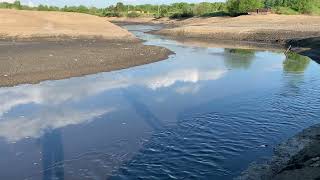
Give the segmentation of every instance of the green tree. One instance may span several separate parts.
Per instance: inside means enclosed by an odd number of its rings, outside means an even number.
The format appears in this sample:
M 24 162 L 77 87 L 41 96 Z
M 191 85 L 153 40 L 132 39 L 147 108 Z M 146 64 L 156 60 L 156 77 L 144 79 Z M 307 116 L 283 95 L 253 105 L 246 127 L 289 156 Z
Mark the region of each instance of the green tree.
M 84 13 L 88 13 L 89 11 L 89 10 L 86 6 L 80 5 L 79 7 L 78 5 L 76 12 Z
M 311 13 L 312 11 L 313 5 L 315 5 L 314 0 L 299 0 L 295 2 L 295 3 L 291 5 L 293 9 L 294 9 L 301 13 Z
M 21 9 L 22 7 L 20 1 L 16 1 L 13 3 L 13 7 L 16 9 Z
M 119 2 L 118 2 L 115 7 L 115 10 L 118 12 L 124 12 L 126 9 L 125 5 L 123 3 Z
M 264 5 L 262 0 L 227 0 L 227 8 L 229 12 L 230 13 L 234 15 L 246 13 L 252 10 L 263 7 Z

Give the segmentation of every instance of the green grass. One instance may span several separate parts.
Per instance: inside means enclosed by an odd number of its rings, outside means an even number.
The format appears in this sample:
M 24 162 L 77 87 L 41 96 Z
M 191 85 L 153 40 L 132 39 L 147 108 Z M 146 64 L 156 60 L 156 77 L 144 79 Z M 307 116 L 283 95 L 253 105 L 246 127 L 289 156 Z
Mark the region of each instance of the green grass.
M 313 7 L 311 15 L 312 13 L 312 15 L 316 15 L 320 16 L 320 7 Z
M 300 14 L 300 13 L 288 7 L 277 7 L 272 10 L 276 12 L 275 13 L 279 14 L 290 15 L 296 15 Z
M 216 11 L 218 12 L 205 13 L 200 15 L 200 17 L 218 17 L 225 16 L 229 16 L 229 13 L 228 13 L 224 11 Z

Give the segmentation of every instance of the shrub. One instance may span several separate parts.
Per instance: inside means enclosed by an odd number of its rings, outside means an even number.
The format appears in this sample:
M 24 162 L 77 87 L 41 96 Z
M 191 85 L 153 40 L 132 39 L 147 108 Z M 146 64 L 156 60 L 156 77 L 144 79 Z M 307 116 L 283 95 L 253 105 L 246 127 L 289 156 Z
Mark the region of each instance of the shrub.
M 140 16 L 140 14 L 136 12 L 131 12 L 127 14 L 127 17 L 131 18 L 135 18 Z
M 193 12 L 177 12 L 179 13 L 175 13 L 170 16 L 170 18 L 175 19 L 185 18 L 189 18 L 194 16 Z
M 216 17 L 225 16 L 229 16 L 229 13 L 222 11 L 216 11 L 218 12 L 214 12 L 203 14 L 202 13 L 201 17 Z
M 118 12 L 114 12 L 107 11 L 103 12 L 103 15 L 101 16 L 110 17 L 123 17 L 123 14 L 122 14 Z
M 234 15 L 243 14 L 247 13 L 252 10 L 263 7 L 264 5 L 262 1 L 263 0 L 227 0 L 227 10 L 228 10 L 230 14 Z
M 287 7 L 275 7 L 273 11 L 278 14 L 291 15 L 296 15 L 300 13 L 296 11 L 291 8 Z

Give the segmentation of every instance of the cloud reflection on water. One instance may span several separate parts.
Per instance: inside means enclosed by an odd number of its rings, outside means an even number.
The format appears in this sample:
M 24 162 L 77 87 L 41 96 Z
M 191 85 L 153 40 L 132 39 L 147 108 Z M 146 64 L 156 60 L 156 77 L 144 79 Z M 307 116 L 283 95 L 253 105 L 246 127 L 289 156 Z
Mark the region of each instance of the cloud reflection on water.
M 136 86 L 154 91 L 163 88 L 169 88 L 178 82 L 195 84 L 201 81 L 220 79 L 226 72 L 226 70 L 213 67 L 202 66 L 195 67 L 181 66 L 177 67 L 159 69 L 155 72 L 143 68 L 138 71 L 130 70 L 126 70 L 89 76 L 58 81 L 49 81 L 34 85 L 23 85 L 15 87 L 3 88 L 0 89 L 0 136 L 11 142 L 20 140 L 26 137 L 37 138 L 41 137 L 47 130 L 61 128 L 70 125 L 74 125 L 83 123 L 87 123 L 100 116 L 117 111 L 117 107 L 113 106 L 109 107 L 101 106 L 88 107 L 91 105 L 84 103 L 89 98 L 94 97 L 111 90 L 126 89 L 131 86 Z M 199 86 L 194 90 L 188 88 L 186 83 L 186 87 L 182 88 L 173 89 L 173 92 L 183 94 L 196 92 L 195 90 L 199 90 Z M 21 113 L 18 109 L 29 108 L 27 113 Z

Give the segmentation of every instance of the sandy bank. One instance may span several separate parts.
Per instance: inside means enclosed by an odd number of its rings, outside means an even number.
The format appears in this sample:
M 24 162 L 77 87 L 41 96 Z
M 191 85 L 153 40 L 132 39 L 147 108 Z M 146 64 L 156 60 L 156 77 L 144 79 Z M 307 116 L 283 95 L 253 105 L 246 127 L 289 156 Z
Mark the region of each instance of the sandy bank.
M 134 36 L 126 30 L 109 22 L 105 19 L 100 17 L 84 14 L 76 13 L 54 12 L 29 11 L 17 10 L 12 10 L 0 9 L 0 38 L 18 38 L 61 37 L 59 36 L 66 37 L 83 37 L 90 38 L 98 37 L 106 39 L 114 39 L 131 40 L 135 40 Z
M 288 40 L 298 38 L 316 37 L 320 36 L 320 17 L 314 16 L 303 16 L 301 15 L 297 16 L 275 15 L 262 15 L 260 16 L 241 16 L 232 18 L 230 17 L 197 18 L 187 19 L 179 22 L 180 26 L 178 27 L 162 29 L 156 33 L 158 34 L 185 37 L 221 40 L 246 41 L 278 43 L 284 43 Z
M 108 71 L 121 69 L 153 62 L 166 59 L 171 52 L 164 48 L 153 46 L 146 46 L 139 42 L 129 42 L 105 40 L 97 40 L 93 39 L 87 40 L 84 39 L 72 40 L 45 41 L 40 39 L 31 41 L 0 41 L 0 86 L 11 86 L 24 83 L 37 83 L 44 80 L 53 80 L 85 75 Z
M 316 125 L 306 129 L 292 138 L 285 142 L 279 145 L 275 150 L 273 158 L 268 162 L 264 164 L 252 164 L 246 172 L 242 176 L 236 179 L 247 180 L 302 180 L 314 180 L 320 178 L 320 125 Z
M 235 43 L 240 44 L 250 44 L 254 46 L 260 44 L 266 44 L 264 46 L 268 46 L 269 43 L 272 46 L 276 45 L 277 47 L 281 46 L 284 48 L 291 46 L 293 51 L 297 52 L 303 55 L 307 56 L 320 63 L 320 53 L 319 49 L 320 37 L 320 16 L 288 15 L 280 15 L 270 14 L 272 15 L 251 16 L 229 17 L 194 18 L 192 18 L 181 20 L 174 20 L 166 18 L 155 19 L 151 18 L 109 18 L 108 20 L 119 23 L 123 23 L 162 24 L 166 25 L 166 28 L 151 33 L 170 36 L 176 39 L 194 39 L 208 41 L 218 44 L 227 44 Z
M 37 83 L 44 80 L 54 80 L 121 69 L 153 62 L 166 59 L 171 52 L 164 48 L 152 46 L 146 46 L 132 34 L 126 30 L 109 22 L 104 18 L 84 14 L 74 13 L 52 12 L 24 11 L 10 10 L 0 10 L 0 86 L 11 86 L 26 83 Z

